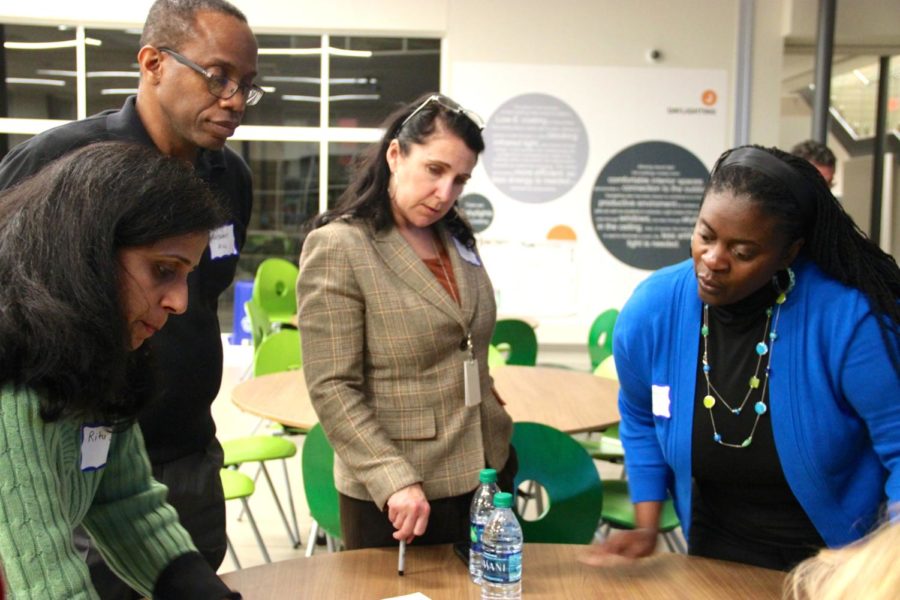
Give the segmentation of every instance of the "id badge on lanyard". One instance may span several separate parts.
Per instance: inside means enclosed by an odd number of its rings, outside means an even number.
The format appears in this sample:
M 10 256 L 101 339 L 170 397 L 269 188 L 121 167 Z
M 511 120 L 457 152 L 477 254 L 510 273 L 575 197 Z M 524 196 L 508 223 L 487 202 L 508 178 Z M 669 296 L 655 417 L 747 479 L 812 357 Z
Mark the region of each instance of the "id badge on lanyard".
M 465 405 L 468 407 L 478 406 L 481 402 L 480 380 L 478 364 L 475 358 L 471 335 L 470 332 L 467 336 L 467 357 L 464 362 L 464 379 Z

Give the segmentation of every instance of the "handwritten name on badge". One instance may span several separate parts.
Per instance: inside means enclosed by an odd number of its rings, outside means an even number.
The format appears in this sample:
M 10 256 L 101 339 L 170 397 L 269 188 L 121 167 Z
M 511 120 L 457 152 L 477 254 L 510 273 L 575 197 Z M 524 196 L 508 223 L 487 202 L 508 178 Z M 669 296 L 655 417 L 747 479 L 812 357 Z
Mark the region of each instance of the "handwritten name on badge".
M 210 231 L 209 236 L 210 258 L 214 260 L 230 256 L 237 255 L 238 253 L 235 241 L 234 224 L 227 224 Z
M 457 239 L 453 237 L 453 241 L 460 256 L 467 262 L 476 266 L 481 266 L 480 259 L 475 251 L 466 247 Z
M 81 430 L 81 463 L 80 467 L 82 471 L 91 471 L 100 469 L 105 467 L 112 438 L 112 432 L 110 428 L 104 425 L 95 425 L 83 424 Z
M 652 385 L 652 411 L 655 416 L 667 418 L 671 418 L 670 409 L 670 386 L 664 386 Z

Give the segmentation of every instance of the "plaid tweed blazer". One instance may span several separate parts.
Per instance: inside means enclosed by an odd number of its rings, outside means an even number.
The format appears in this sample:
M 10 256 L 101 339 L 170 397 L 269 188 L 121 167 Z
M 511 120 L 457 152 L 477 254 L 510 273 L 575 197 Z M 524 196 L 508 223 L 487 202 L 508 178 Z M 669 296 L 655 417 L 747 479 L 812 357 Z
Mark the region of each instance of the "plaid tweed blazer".
M 487 353 L 496 317 L 493 289 L 484 268 L 463 259 L 446 231 L 439 232 L 450 256 L 462 306 L 458 306 L 394 226 L 377 234 L 367 222 L 340 220 L 313 231 L 303 243 L 297 291 L 304 374 L 314 408 L 335 451 L 335 485 L 341 493 L 358 499 L 372 500 L 382 509 L 393 492 L 419 482 L 430 500 L 468 493 L 478 485 L 478 472 L 487 465 L 500 470 L 507 460 L 513 421 L 494 396 L 487 366 Z M 479 367 L 482 405 L 466 408 L 464 401 L 463 363 L 468 354 L 462 343 L 470 330 Z

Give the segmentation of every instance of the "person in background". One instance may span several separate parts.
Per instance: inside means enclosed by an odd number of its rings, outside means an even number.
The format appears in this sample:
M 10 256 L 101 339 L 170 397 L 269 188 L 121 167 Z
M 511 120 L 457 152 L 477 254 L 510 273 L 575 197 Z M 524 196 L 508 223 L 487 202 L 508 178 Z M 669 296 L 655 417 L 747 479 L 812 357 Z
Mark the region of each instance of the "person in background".
M 225 0 L 157 0 L 149 10 L 137 58 L 141 76 L 137 95 L 127 99 L 121 109 L 109 111 L 47 131 L 14 148 L 0 163 L 0 190 L 9 187 L 66 152 L 101 140 L 121 140 L 141 144 L 192 163 L 198 175 L 210 185 L 231 219 L 211 233 L 209 250 L 189 280 L 190 303 L 187 312 L 172 319 L 169 327 L 151 340 L 157 397 L 143 408 L 139 421 L 156 478 L 170 489 L 168 499 L 213 569 L 220 565 L 226 552 L 224 499 L 219 473 L 223 458 L 210 408 L 221 384 L 223 354 L 217 310 L 219 296 L 232 282 L 250 218 L 252 198 L 251 175 L 243 160 L 224 145 L 241 121 L 247 106 L 258 102 L 263 92 L 253 82 L 257 69 L 257 44 L 243 14 Z M 96 587 L 104 599 L 133 598 L 132 590 L 114 576 L 94 549 L 88 555 Z M 80 547 L 88 549 L 89 539 L 81 533 L 76 539 Z
M 900 569 L 896 568 L 900 560 L 900 524 L 886 524 L 864 538 L 843 548 L 822 550 L 815 556 L 804 561 L 792 570 L 786 581 L 785 596 L 794 600 L 850 600 L 858 598 L 868 600 L 895 600 L 900 594 Z
M 13 188 L 0 193 L 0 389 L 0 556 L 11 597 L 48 599 L 97 598 L 87 566 L 73 545 L 73 527 L 83 525 L 117 574 L 142 595 L 170 599 L 240 598 L 220 581 L 178 521 L 176 510 L 165 502 L 166 488 L 154 481 L 135 418 L 150 393 L 150 374 L 141 358 L 146 352 L 146 340 L 164 327 L 169 317 L 185 312 L 188 300 L 188 274 L 196 267 L 208 242 L 208 231 L 222 222 L 223 215 L 207 186 L 187 163 L 134 144 L 102 143 L 80 149 L 52 163 Z
M 877 520 L 883 501 L 900 502 L 900 402 L 900 271 L 895 261 L 860 232 L 810 163 L 775 149 L 747 146 L 725 152 L 714 167 L 691 239 L 692 259 L 656 272 L 636 289 L 616 323 L 614 354 L 620 385 L 621 434 L 638 529 L 617 534 L 592 549 L 584 560 L 601 564 L 615 557 L 642 557 L 654 552 L 661 504 L 671 492 L 691 554 L 786 570 L 824 547 L 840 547 L 865 535 Z
M 303 246 L 297 290 L 304 373 L 311 400 L 335 452 L 335 482 L 339 493 L 343 541 L 348 549 L 389 545 L 419 537 L 424 544 L 468 541 L 469 506 L 483 467 L 498 469 L 501 487 L 510 491 L 517 466 L 510 444 L 513 423 L 492 389 L 486 357 L 497 314 L 492 286 L 478 254 L 472 230 L 455 205 L 484 148 L 481 118 L 444 95 L 430 94 L 395 112 L 386 121 L 384 138 L 369 150 L 335 209 L 321 216 Z
M 825 144 L 812 140 L 806 140 L 795 145 L 791 150 L 791 154 L 807 160 L 816 168 L 825 180 L 829 187 L 833 187 L 836 164 L 836 159 L 834 154 Z

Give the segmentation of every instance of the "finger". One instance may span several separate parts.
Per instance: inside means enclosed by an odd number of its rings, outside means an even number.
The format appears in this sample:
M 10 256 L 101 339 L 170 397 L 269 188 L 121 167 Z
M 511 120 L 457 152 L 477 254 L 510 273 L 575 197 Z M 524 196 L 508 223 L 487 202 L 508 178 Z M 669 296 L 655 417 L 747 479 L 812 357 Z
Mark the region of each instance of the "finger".
M 430 511 L 428 506 L 426 504 L 425 510 L 416 518 L 414 527 L 412 532 L 417 536 L 422 536 L 426 531 L 429 519 Z

